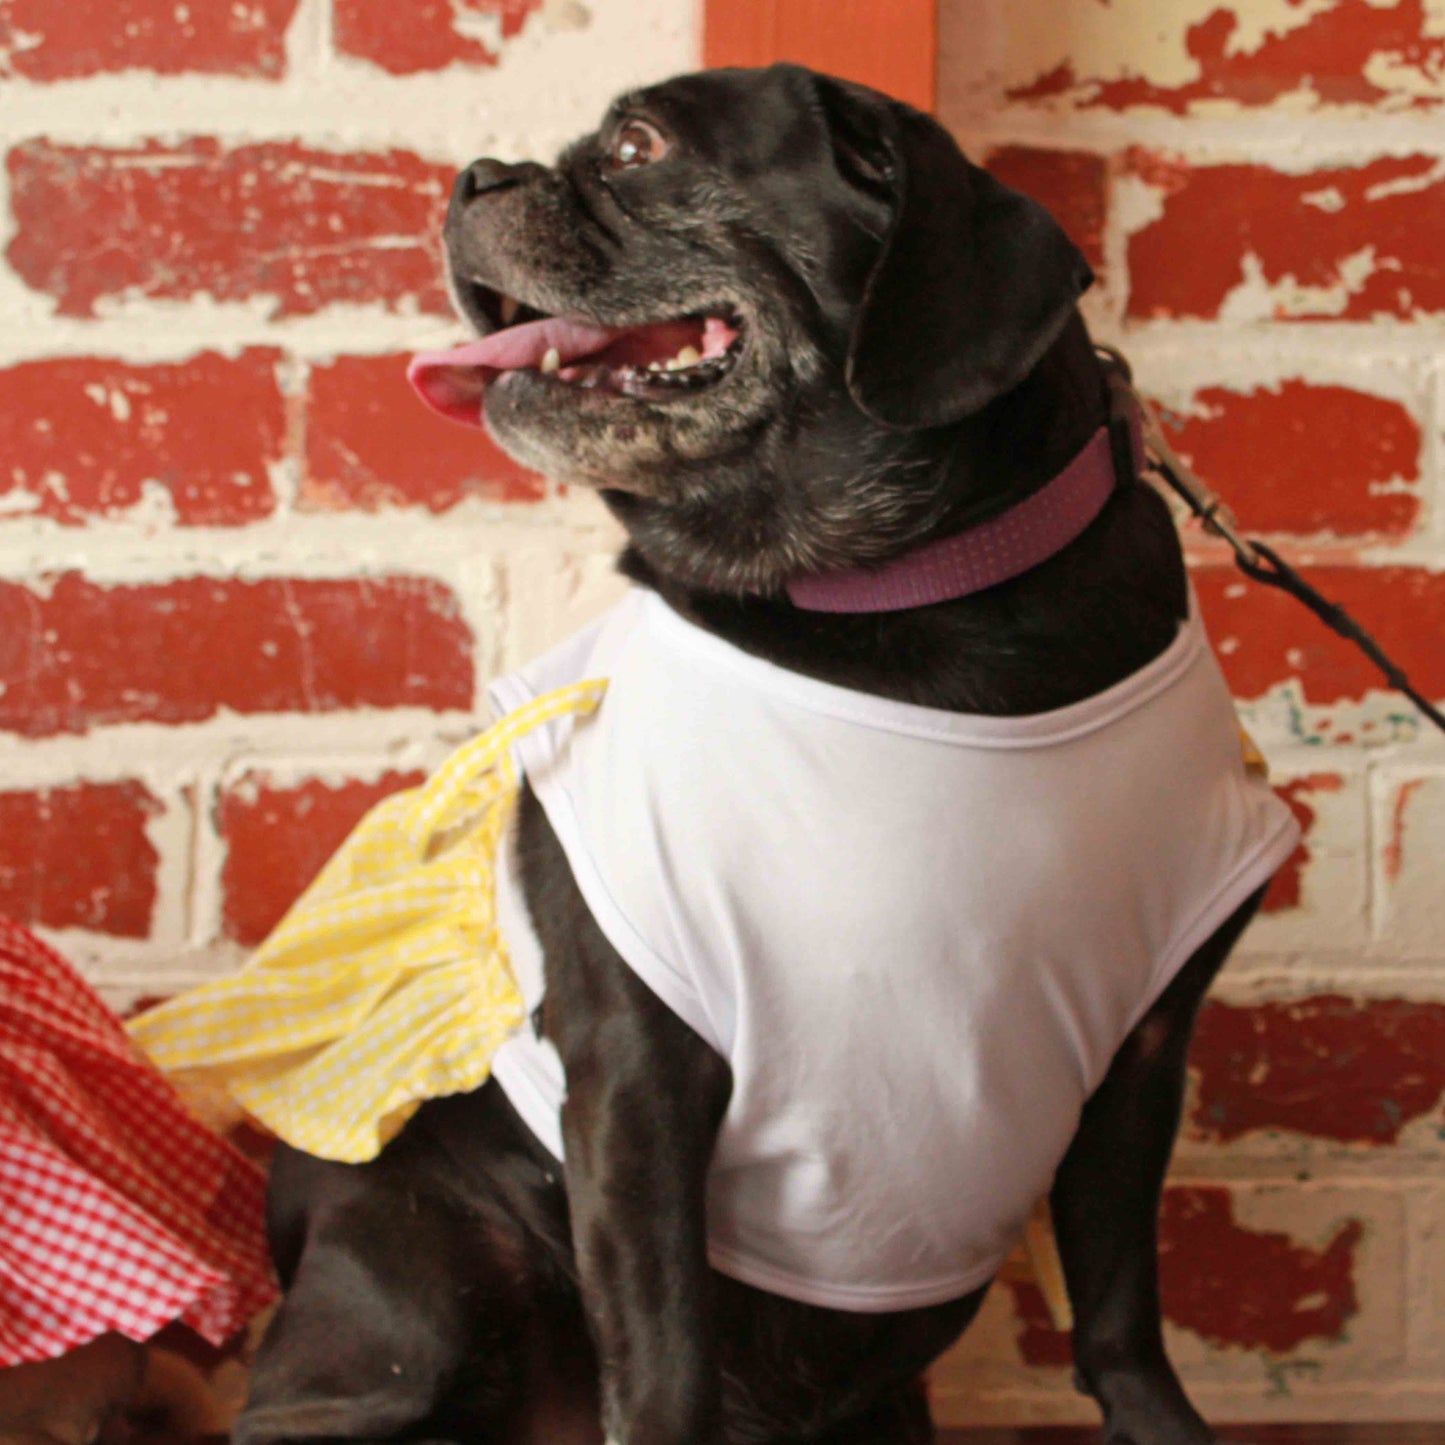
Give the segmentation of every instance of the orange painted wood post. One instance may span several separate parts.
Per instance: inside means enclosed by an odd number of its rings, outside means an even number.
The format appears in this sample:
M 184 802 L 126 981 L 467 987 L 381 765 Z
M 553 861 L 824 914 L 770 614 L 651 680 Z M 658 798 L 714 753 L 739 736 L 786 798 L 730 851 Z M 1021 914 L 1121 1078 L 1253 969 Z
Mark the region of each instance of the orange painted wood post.
M 705 0 L 704 59 L 708 66 L 759 66 L 786 59 L 865 84 L 931 112 L 936 96 L 937 0 Z

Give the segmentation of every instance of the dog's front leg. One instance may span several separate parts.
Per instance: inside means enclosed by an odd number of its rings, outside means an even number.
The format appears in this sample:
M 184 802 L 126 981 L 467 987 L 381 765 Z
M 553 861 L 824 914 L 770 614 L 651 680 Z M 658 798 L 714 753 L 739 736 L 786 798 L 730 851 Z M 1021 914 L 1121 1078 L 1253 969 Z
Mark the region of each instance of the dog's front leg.
M 1158 1290 L 1157 1219 L 1160 1196 L 1181 1113 L 1189 1039 L 1200 1000 L 1260 902 L 1259 893 L 1249 900 L 1200 948 L 1121 1047 L 1100 1087 L 1086 1104 L 1077 1133 L 1055 1179 L 1050 1201 L 1075 1322 L 1073 1346 L 1078 1382 L 1102 1405 L 1108 1445 L 1209 1445 L 1215 1438 L 1189 1401 L 1164 1351 Z
M 531 795 L 522 803 L 520 841 L 531 906 L 546 955 L 545 1031 L 560 1051 L 569 1089 L 562 1115 L 569 1205 L 582 1293 L 600 1363 L 604 1429 L 620 1445 L 710 1445 L 720 1439 L 720 1382 L 714 1339 L 711 1274 L 706 1251 L 705 1184 L 716 1135 L 731 1093 L 728 1065 L 641 982 L 606 940 L 586 909 L 555 838 Z
M 567 1182 L 581 1286 L 601 1365 L 604 1421 L 609 1438 L 625 1445 L 708 1445 L 719 1438 L 720 1386 L 714 1347 L 704 1201 L 706 1172 L 730 1087 L 726 1065 L 621 965 L 592 958 L 576 965 L 597 974 L 591 1023 L 575 1030 L 561 1029 L 569 1095 L 563 1114 Z

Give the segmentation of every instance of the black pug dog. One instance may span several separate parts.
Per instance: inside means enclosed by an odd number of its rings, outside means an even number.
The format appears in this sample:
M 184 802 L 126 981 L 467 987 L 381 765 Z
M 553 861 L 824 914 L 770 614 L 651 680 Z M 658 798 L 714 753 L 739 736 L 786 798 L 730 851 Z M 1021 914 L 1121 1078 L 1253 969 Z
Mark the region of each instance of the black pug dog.
M 783 590 L 789 578 L 881 563 L 993 516 L 1055 476 L 1110 417 L 1107 377 L 1075 306 L 1091 271 L 1049 214 L 968 162 L 933 119 L 873 92 L 791 66 L 694 74 L 625 97 L 552 167 L 479 160 L 459 177 L 444 234 L 455 297 L 480 335 L 550 315 L 605 328 L 643 328 L 672 319 L 699 343 L 670 370 L 624 348 L 603 365 L 559 356 L 461 381 L 452 401 L 528 465 L 593 483 L 629 534 L 621 570 L 692 623 L 771 663 L 848 689 L 944 711 L 1011 717 L 1066 707 L 1125 680 L 1169 648 L 1189 610 L 1185 569 L 1168 509 L 1148 485 L 1122 484 L 1078 540 L 1026 574 L 971 596 L 887 613 L 833 615 L 796 608 Z M 847 1313 L 767 1293 L 709 1268 L 704 1201 L 710 1155 L 730 1097 L 730 1067 L 630 971 L 589 913 L 541 806 L 524 791 L 516 826 L 521 875 L 547 966 L 542 1027 L 566 1064 L 565 1168 L 530 1134 L 498 1086 L 428 1103 L 373 1164 L 339 1166 L 280 1149 L 271 1183 L 272 1245 L 287 1295 L 260 1354 L 237 1445 L 316 1441 L 616 1441 L 626 1445 L 706 1445 L 710 1442 L 923 1442 L 932 1435 L 920 1374 L 971 1322 L 985 1292 L 894 1313 Z M 1155 1215 L 1180 1113 L 1188 1042 L 1198 1003 L 1258 904 L 1257 892 L 1185 963 L 1122 1044 L 1058 1164 L 1050 1199 L 1072 1307 L 1078 1384 L 1100 1403 L 1111 1443 L 1201 1445 L 1214 1437 L 1186 1398 L 1161 1343 Z

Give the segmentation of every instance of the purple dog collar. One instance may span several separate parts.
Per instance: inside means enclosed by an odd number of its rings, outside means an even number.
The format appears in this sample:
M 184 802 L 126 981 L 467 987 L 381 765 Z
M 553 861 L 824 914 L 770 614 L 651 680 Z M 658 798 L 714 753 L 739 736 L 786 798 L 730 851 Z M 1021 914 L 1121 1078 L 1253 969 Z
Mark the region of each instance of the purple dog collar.
M 803 610 L 833 613 L 869 613 L 897 611 L 964 597 L 1025 573 L 1062 550 L 1096 518 L 1120 481 L 1122 456 L 1116 460 L 1113 426 L 1102 426 L 1062 472 L 1040 490 L 1003 513 L 967 531 L 922 546 L 881 567 L 798 576 L 785 584 L 791 601 Z M 1137 475 L 1144 457 L 1140 417 L 1134 409 L 1119 419 L 1127 427 L 1132 477 Z

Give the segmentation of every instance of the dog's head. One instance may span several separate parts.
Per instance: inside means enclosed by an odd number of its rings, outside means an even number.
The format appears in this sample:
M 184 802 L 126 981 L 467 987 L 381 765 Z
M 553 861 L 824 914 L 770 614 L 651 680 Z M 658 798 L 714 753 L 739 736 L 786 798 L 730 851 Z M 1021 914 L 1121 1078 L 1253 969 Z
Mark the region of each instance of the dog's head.
M 481 160 L 459 176 L 444 233 L 450 275 L 457 302 L 482 339 L 415 368 L 422 395 L 458 420 L 480 422 L 524 464 L 599 487 L 653 567 L 686 584 L 734 592 L 775 590 L 788 576 L 878 560 L 913 544 L 940 515 L 931 479 L 952 430 L 1021 383 L 1054 343 L 1092 277 L 1086 262 L 1047 212 L 968 162 L 933 119 L 867 89 L 791 66 L 692 74 L 620 98 L 595 133 L 567 148 L 553 168 Z

